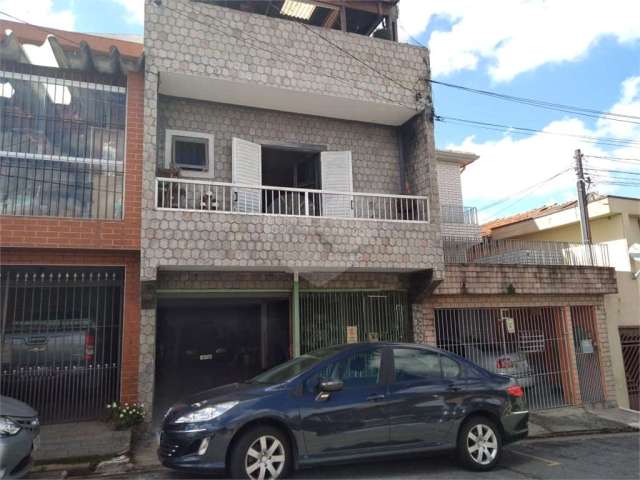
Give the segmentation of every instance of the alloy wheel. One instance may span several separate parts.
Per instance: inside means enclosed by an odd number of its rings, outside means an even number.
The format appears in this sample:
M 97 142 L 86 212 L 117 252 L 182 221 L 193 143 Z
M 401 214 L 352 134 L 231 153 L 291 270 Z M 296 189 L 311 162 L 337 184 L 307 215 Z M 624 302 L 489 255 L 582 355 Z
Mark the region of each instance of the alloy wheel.
M 275 436 L 265 435 L 256 439 L 250 446 L 247 451 L 245 458 L 245 468 L 248 478 L 255 480 L 270 480 L 279 478 L 283 471 L 285 464 L 285 447 Z
M 469 432 L 467 438 L 467 449 L 472 459 L 477 463 L 484 466 L 489 464 L 496 458 L 498 451 L 498 442 L 494 431 L 488 426 L 484 424 L 476 424 Z

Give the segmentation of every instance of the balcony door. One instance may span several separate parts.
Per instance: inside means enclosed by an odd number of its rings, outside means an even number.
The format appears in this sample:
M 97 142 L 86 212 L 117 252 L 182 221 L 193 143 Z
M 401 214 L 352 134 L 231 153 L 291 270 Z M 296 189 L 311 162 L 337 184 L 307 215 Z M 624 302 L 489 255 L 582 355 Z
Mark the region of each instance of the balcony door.
M 250 213 L 262 213 L 262 207 L 261 203 L 262 195 L 262 189 L 260 188 L 262 184 L 262 148 L 260 144 L 253 143 L 239 138 L 233 138 L 232 143 L 232 183 L 236 185 L 242 185 L 248 187 L 240 187 L 234 186 L 233 191 L 233 208 L 235 212 Z
M 323 192 L 323 215 L 329 217 L 354 217 L 353 202 L 353 196 L 349 194 L 353 193 L 352 164 L 352 158 L 351 151 L 327 151 L 321 153 L 321 170 L 322 190 L 335 193 L 327 193 Z

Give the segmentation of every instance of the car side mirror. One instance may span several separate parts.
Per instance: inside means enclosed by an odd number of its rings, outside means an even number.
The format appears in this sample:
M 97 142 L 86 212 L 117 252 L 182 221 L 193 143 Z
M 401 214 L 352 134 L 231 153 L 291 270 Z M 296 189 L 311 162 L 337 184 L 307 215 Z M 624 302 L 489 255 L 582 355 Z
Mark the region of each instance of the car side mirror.
M 331 397 L 331 393 L 339 391 L 343 389 L 344 385 L 342 381 L 337 379 L 324 379 L 319 381 L 317 388 L 318 388 L 318 393 L 316 397 L 316 401 L 327 401 Z
M 335 392 L 342 390 L 344 386 L 343 381 L 336 379 L 326 379 L 320 381 L 318 385 L 318 389 L 322 392 L 330 393 Z

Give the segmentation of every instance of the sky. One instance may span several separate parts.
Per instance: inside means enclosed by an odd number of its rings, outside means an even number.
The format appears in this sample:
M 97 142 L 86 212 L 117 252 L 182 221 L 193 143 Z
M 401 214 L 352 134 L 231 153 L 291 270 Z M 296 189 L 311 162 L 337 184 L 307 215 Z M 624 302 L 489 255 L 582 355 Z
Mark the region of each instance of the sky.
M 433 79 L 500 93 L 640 117 L 640 0 L 400 0 L 400 40 L 429 46 Z M 572 167 L 574 150 L 582 149 L 592 182 L 589 192 L 640 197 L 640 120 L 623 122 L 541 109 L 435 85 L 433 91 L 436 115 L 539 130 L 546 132 L 525 136 L 504 128 L 492 129 L 449 122 L 436 122 L 436 143 L 439 148 L 469 151 L 481 157 L 462 174 L 465 205 L 478 207 L 481 221 L 576 198 L 575 173 Z M 0 0 L 0 9 L 32 23 L 55 28 L 95 33 L 143 34 L 143 0 Z M 637 145 L 611 146 L 563 134 L 593 137 L 597 139 L 623 138 L 637 141 Z M 612 185 L 611 178 L 631 179 L 634 185 Z M 618 160 L 591 157 L 614 157 Z

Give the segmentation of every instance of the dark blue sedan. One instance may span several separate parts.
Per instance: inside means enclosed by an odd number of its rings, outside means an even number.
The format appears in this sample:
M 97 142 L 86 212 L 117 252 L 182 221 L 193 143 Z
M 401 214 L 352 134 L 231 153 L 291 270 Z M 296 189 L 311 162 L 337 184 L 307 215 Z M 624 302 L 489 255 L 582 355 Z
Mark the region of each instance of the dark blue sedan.
M 456 451 L 459 461 L 473 470 L 489 470 L 499 462 L 503 445 L 525 437 L 528 432 L 528 412 L 521 387 L 508 377 L 491 373 L 453 354 L 433 348 L 409 344 L 365 343 L 331 347 L 303 355 L 265 372 L 246 382 L 228 385 L 203 392 L 169 409 L 163 421 L 159 452 L 162 463 L 169 468 L 205 473 L 225 473 L 235 478 L 266 479 L 282 478 L 295 469 L 322 464 L 339 463 L 436 451 Z

